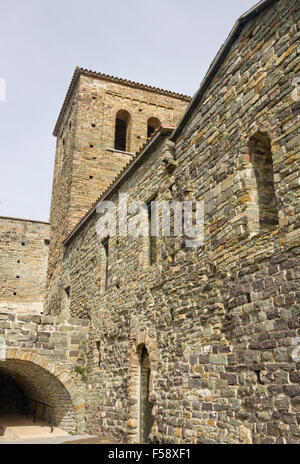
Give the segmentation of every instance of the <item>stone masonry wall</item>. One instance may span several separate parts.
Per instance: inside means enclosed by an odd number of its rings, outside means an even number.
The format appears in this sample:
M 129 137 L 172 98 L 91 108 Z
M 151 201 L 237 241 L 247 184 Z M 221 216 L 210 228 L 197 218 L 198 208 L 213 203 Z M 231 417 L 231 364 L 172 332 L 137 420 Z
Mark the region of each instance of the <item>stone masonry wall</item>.
M 93 215 L 65 249 L 62 280 L 70 285 L 70 317 L 91 319 L 87 354 L 88 390 L 86 398 L 86 416 L 89 432 L 116 436 L 136 440 L 139 423 L 136 360 L 135 352 L 146 339 L 151 371 L 151 399 L 154 422 L 150 439 L 162 443 L 300 443 L 300 411 L 299 360 L 294 356 L 295 342 L 300 336 L 300 328 L 299 133 L 300 127 L 299 104 L 292 99 L 292 79 L 300 73 L 298 56 L 300 29 L 300 2 L 280 0 L 246 24 L 175 144 L 162 137 L 143 162 L 119 188 L 134 200 L 148 201 L 156 194 L 158 200 L 203 200 L 205 207 L 204 246 L 194 249 L 185 248 L 183 239 L 165 238 L 157 242 L 157 262 L 149 267 L 147 243 L 144 238 L 112 237 L 109 243 L 109 279 L 107 291 L 103 290 L 103 246 L 96 230 L 98 217 Z M 274 193 L 279 219 L 266 230 L 252 229 L 253 203 L 258 200 L 248 190 L 255 188 L 250 140 L 256 133 L 270 138 L 274 178 Z M 171 174 L 164 162 L 166 153 L 177 158 L 178 166 Z M 117 202 L 117 194 L 109 200 Z
M 44 298 L 49 247 L 49 241 L 50 227 L 48 223 L 1 217 L 0 220 L 0 246 L 1 250 L 0 257 L 0 310 L 7 309 L 17 312 L 29 312 L 40 313 L 43 309 Z
M 14 381 L 20 392 L 28 398 L 38 400 L 54 407 L 56 425 L 70 432 L 85 433 L 84 403 L 86 386 L 85 376 L 88 328 L 90 321 L 83 319 L 44 316 L 37 314 L 19 313 L 2 309 L 0 313 L 0 336 L 5 345 L 5 354 L 1 350 L 0 371 L 0 379 L 6 379 L 10 382 Z M 11 397 L 10 401 L 19 405 L 21 399 L 10 389 Z M 46 418 L 50 419 L 50 410 L 46 409 Z M 43 410 L 39 406 L 38 415 L 42 415 Z M 34 403 L 29 403 L 32 410 Z
M 51 227 L 51 243 L 48 269 L 47 290 L 47 306 L 46 311 L 54 314 L 59 311 L 62 298 L 64 284 L 60 280 L 61 272 L 60 268 L 63 251 L 62 242 L 99 196 L 101 192 L 107 188 L 119 172 L 132 159 L 129 154 L 113 151 L 116 115 L 119 110 L 125 110 L 129 112 L 131 118 L 130 122 L 129 151 L 135 153 L 147 139 L 147 122 L 149 118 L 154 117 L 158 118 L 162 124 L 175 126 L 186 108 L 189 98 L 172 95 L 161 94 L 155 91 L 141 89 L 129 84 L 119 84 L 108 79 L 94 78 L 81 74 L 72 98 L 68 105 L 58 132 L 50 219 Z

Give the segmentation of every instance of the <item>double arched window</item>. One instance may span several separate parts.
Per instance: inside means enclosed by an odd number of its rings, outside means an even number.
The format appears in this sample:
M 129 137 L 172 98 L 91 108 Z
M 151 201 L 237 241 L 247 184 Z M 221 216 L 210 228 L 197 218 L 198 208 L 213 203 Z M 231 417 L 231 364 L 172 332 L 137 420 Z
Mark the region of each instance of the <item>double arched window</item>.
M 114 149 L 119 151 L 130 152 L 130 141 L 131 121 L 131 117 L 129 112 L 123 109 L 117 112 L 115 122 L 115 130 Z M 159 119 L 155 117 L 150 117 L 147 122 L 147 137 L 149 138 L 153 133 L 157 129 L 162 125 Z

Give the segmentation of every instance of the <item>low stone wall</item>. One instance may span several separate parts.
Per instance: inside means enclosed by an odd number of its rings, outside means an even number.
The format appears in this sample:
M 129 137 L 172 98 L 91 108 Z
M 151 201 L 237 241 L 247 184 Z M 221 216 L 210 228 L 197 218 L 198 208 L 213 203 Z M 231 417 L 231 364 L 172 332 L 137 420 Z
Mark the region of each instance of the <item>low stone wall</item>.
M 0 217 L 0 310 L 17 312 L 40 313 L 43 311 L 43 307 L 49 247 L 50 226 L 48 223 L 4 217 Z

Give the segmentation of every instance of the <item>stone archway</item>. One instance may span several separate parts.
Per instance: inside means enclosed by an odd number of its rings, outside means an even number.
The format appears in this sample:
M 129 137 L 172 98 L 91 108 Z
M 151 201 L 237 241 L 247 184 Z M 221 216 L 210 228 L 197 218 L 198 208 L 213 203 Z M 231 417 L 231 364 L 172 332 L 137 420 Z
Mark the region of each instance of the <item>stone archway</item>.
M 60 365 L 50 362 L 42 356 L 29 351 L 13 350 L 7 350 L 5 360 L 0 362 L 0 372 L 4 377 L 12 379 L 15 384 L 17 384 L 27 397 L 49 404 L 54 407 L 56 425 L 70 432 L 83 433 L 85 428 L 84 415 L 84 406 L 83 395 L 78 391 L 78 387 L 68 372 L 64 371 Z
M 155 390 L 155 380 L 157 375 L 158 361 L 158 349 L 155 341 L 145 331 L 138 334 L 136 338 L 130 354 L 130 374 L 129 397 L 129 422 L 128 420 L 129 435 L 128 439 L 129 443 L 136 443 L 140 442 L 143 435 L 141 432 L 141 410 L 140 406 L 141 394 L 141 381 L 143 381 L 141 377 L 143 368 L 149 368 L 150 377 L 147 380 L 148 384 L 146 388 L 148 399 L 154 406 L 157 400 L 157 396 Z M 149 375 L 146 373 L 148 369 L 145 369 L 145 375 Z M 144 362 L 144 366 L 140 364 Z M 149 415 L 149 411 L 145 414 Z M 146 351 L 146 357 L 144 357 Z

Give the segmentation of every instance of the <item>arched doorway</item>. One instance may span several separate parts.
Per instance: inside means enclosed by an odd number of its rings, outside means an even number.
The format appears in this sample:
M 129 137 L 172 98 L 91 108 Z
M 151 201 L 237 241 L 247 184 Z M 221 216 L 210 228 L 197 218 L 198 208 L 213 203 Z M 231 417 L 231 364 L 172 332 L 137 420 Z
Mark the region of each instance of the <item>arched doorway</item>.
M 37 419 L 43 419 L 51 424 L 51 420 L 52 410 L 54 413 L 54 426 L 61 428 L 69 432 L 74 433 L 83 428 L 79 424 L 78 407 L 74 403 L 67 388 L 58 377 L 48 369 L 45 360 L 41 361 L 42 365 L 23 359 L 7 359 L 0 362 L 0 416 L 6 414 L 16 414 L 33 413 L 35 406 Z M 65 376 L 68 386 L 72 388 L 70 379 Z M 42 403 L 51 406 L 51 408 L 43 407 Z
M 152 414 L 153 403 L 150 400 L 150 389 L 151 369 L 150 365 L 149 354 L 147 349 L 144 344 L 141 348 L 140 363 L 140 383 L 139 387 L 140 393 L 140 402 L 139 406 L 140 410 L 139 421 L 139 425 L 140 443 L 149 443 L 149 437 L 154 421 Z
M 147 330 L 137 334 L 135 341 L 130 354 L 130 372 L 129 395 L 128 443 L 149 443 L 152 435 L 156 433 L 155 410 L 157 406 L 157 395 L 155 389 L 159 357 L 158 350 L 155 340 L 148 335 Z

